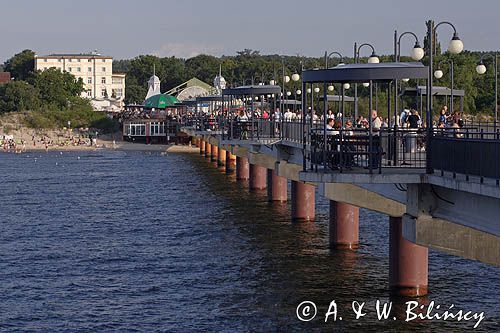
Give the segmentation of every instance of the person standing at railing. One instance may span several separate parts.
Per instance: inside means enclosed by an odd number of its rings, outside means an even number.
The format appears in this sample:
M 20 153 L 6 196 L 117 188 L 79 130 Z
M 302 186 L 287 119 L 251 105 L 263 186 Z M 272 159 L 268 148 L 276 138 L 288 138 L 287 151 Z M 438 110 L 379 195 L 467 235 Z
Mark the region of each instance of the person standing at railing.
M 287 122 L 291 122 L 294 116 L 294 114 L 289 110 L 291 109 L 287 109 L 287 110 L 284 114 L 284 121 Z
M 273 116 L 274 121 L 275 135 L 279 137 L 280 133 L 281 125 L 280 120 L 281 122 L 281 113 L 279 108 L 276 108 L 274 113 Z
M 345 125 L 345 130 L 344 135 L 349 136 L 353 136 L 354 134 L 353 129 L 353 125 L 351 121 L 349 120 L 348 120 Z
M 407 121 L 406 121 L 409 125 L 408 127 L 411 129 L 417 129 L 419 128 L 420 116 L 419 116 L 417 111 L 416 110 L 412 110 L 410 115 L 407 117 Z
M 265 111 L 262 113 L 262 119 L 267 120 L 268 120 L 270 116 L 269 115 L 269 114 L 267 110 L 263 110 Z
M 376 110 L 372 110 L 372 128 L 374 132 L 379 132 L 382 124 L 382 120 L 381 122 L 380 116 L 379 118 Z
M 327 119 L 331 119 L 330 118 L 334 119 L 335 117 L 332 110 L 330 108 L 327 113 Z

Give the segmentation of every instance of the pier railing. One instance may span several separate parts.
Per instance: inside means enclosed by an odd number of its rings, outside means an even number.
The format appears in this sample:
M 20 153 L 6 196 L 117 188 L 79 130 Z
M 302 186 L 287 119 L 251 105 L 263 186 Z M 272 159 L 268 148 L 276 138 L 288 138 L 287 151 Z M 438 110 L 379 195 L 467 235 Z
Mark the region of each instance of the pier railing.
M 480 182 L 483 183 L 485 178 L 493 179 L 498 187 L 500 180 L 500 132 L 470 131 L 472 130 L 441 130 L 434 133 L 430 140 L 431 149 L 430 154 L 430 159 L 433 170 L 443 176 L 447 173 L 451 173 L 452 177 L 456 178 L 458 173 L 463 175 L 467 181 L 472 177 L 478 177 Z
M 385 128 L 375 131 L 371 136 L 367 129 L 359 129 L 343 129 L 326 131 L 326 137 L 323 129 L 315 131 L 311 135 L 310 167 L 314 170 L 337 170 L 341 172 L 353 170 L 367 170 L 365 172 L 376 172 L 381 173 L 383 168 L 424 169 L 426 161 L 425 142 L 425 132 L 417 129 L 399 129 Z
M 222 140 L 234 140 L 271 142 L 291 142 L 305 147 L 305 169 L 342 172 L 382 173 L 382 170 L 400 169 L 404 170 L 419 169 L 423 172 L 428 167 L 441 175 L 450 174 L 454 177 L 458 174 L 465 175 L 465 181 L 474 176 L 483 182 L 485 178 L 494 179 L 498 185 L 500 178 L 500 131 L 486 131 L 483 123 L 469 123 L 461 128 L 435 128 L 427 141 L 427 131 L 423 128 L 416 129 L 404 128 L 383 128 L 370 134 L 368 129 L 347 129 L 325 130 L 322 123 L 308 121 L 304 124 L 301 120 L 280 120 L 257 118 L 250 120 L 239 120 L 220 117 L 215 119 L 198 119 L 192 122 L 200 131 L 213 130 L 222 135 Z

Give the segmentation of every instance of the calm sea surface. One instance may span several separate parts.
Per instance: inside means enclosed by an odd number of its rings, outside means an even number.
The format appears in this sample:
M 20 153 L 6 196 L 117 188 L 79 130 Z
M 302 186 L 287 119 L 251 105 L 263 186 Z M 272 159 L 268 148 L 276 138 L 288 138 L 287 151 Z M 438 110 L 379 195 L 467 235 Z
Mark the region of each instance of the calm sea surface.
M 196 154 L 168 154 L 101 151 L 95 152 L 0 154 L 0 331 L 54 331 L 228 332 L 357 331 L 408 331 L 421 330 L 437 332 L 459 331 L 472 328 L 474 322 L 438 321 L 404 322 L 405 299 L 391 299 L 388 292 L 388 217 L 365 210 L 360 211 L 360 249 L 355 252 L 331 252 L 328 248 L 328 201 L 317 196 L 317 221 L 313 223 L 291 224 L 288 204 L 268 204 L 265 192 L 248 192 L 246 183 L 237 183 L 234 178 Z M 453 303 L 456 309 L 485 312 L 485 320 L 479 327 L 480 331 L 498 331 L 500 314 L 500 269 L 432 251 L 430 257 L 429 296 L 419 300 L 423 304 L 433 300 L 446 310 Z M 310 322 L 300 322 L 296 316 L 296 306 L 304 300 L 314 301 L 318 309 L 318 317 Z M 393 301 L 395 320 L 378 321 L 374 308 L 376 299 L 386 302 Z M 324 316 L 331 300 L 336 300 L 342 321 L 324 323 Z M 355 321 L 351 306 L 353 300 L 365 303 L 366 316 Z

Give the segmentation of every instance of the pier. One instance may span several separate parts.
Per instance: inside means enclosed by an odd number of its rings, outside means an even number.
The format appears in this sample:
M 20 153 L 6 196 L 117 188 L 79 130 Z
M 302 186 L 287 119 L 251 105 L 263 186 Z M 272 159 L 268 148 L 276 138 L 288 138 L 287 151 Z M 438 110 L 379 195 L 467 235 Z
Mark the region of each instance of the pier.
M 302 116 L 300 121 L 270 118 L 254 117 L 254 101 L 257 96 L 279 96 L 282 87 L 274 85 L 251 85 L 224 89 L 220 98 L 220 106 L 216 124 L 208 128 L 200 112 L 180 129 L 192 138 L 201 154 L 225 167 L 228 172 L 236 171 L 236 180 L 248 180 L 250 190 L 267 190 L 269 202 L 287 201 L 288 182 L 292 183 L 290 223 L 315 223 L 315 193 L 330 199 L 330 248 L 355 252 L 359 245 L 359 207 L 386 214 L 389 233 L 389 288 L 393 294 L 413 297 L 426 295 L 432 287 L 428 285 L 428 248 L 494 265 L 500 265 L 500 220 L 497 215 L 500 204 L 499 134 L 479 128 L 462 129 L 460 133 L 454 130 L 440 130 L 431 126 L 418 131 L 391 124 L 385 128 L 352 129 L 340 128 L 335 134 L 327 133 L 326 122 L 313 121 L 313 116 L 303 113 L 306 108 L 306 95 L 302 94 Z M 343 96 L 345 82 L 386 85 L 389 93 L 392 82 L 407 78 L 428 79 L 428 68 L 420 63 L 385 63 L 381 64 L 356 64 L 326 69 L 306 70 L 302 72 L 302 92 L 315 85 L 340 84 Z M 250 119 L 242 121 L 235 117 L 233 101 L 249 97 Z M 426 108 L 427 122 L 431 119 L 432 109 Z M 348 119 L 342 111 L 342 125 Z M 370 110 L 372 110 L 372 92 L 370 88 Z M 388 104 L 389 115 L 393 108 Z

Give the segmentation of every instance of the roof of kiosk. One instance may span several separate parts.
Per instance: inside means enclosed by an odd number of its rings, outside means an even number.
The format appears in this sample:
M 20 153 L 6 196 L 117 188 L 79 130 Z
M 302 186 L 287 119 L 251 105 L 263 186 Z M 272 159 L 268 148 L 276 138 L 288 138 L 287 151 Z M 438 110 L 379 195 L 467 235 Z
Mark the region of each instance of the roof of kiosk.
M 256 95 L 279 94 L 281 91 L 281 87 L 276 85 L 251 85 L 247 86 L 242 86 L 234 88 L 228 88 L 223 90 L 223 95 L 232 95 L 236 96 L 240 95 Z
M 302 72 L 302 78 L 304 83 L 327 82 L 351 82 L 360 83 L 372 81 L 390 81 L 396 79 L 426 79 L 428 76 L 428 67 L 419 62 L 388 62 L 384 63 L 368 63 L 340 65 L 332 68 L 307 70 Z

